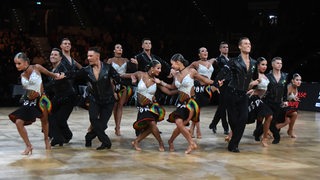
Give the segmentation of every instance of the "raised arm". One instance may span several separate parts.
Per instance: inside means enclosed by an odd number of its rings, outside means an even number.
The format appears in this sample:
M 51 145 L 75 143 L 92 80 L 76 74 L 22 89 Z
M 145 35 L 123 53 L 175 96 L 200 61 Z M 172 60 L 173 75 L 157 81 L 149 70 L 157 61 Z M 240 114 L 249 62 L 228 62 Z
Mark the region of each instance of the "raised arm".
M 49 71 L 41 65 L 40 64 L 36 64 L 35 67 L 39 72 L 46 75 L 47 76 L 51 77 L 55 79 L 61 79 L 65 77 L 64 74 L 56 73 L 51 72 Z

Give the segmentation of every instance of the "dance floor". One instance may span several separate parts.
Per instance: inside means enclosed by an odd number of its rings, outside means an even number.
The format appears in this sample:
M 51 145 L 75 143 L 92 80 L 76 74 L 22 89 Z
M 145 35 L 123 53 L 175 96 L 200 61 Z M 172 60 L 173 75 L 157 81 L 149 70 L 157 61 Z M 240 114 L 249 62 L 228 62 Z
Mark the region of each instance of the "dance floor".
M 320 179 L 320 112 L 300 111 L 295 127 L 295 133 L 298 137 L 294 139 L 286 135 L 287 127 L 281 130 L 281 139 L 280 144 L 273 145 L 270 138 L 269 147 L 262 147 L 260 143 L 255 141 L 252 135 L 255 124 L 247 125 L 245 132 L 239 147 L 241 153 L 233 153 L 226 150 L 227 144 L 224 139 L 223 129 L 220 122 L 217 127 L 217 134 L 213 134 L 208 127 L 216 110 L 216 106 L 205 107 L 201 109 L 201 123 L 202 139 L 195 138 L 199 148 L 189 154 L 184 153 L 188 145 L 185 139 L 180 135 L 174 143 L 176 152 L 169 152 L 167 141 L 176 125 L 165 121 L 158 123 L 162 138 L 165 143 L 166 152 L 158 152 L 158 143 L 152 135 L 148 137 L 140 143 L 142 151 L 135 151 L 131 145 L 131 141 L 136 137 L 132 125 L 136 117 L 137 108 L 128 105 L 124 109 L 121 127 L 121 136 L 116 136 L 114 132 L 114 118 L 110 117 L 109 127 L 106 131 L 113 143 L 111 149 L 96 151 L 96 147 L 100 146 L 100 142 L 95 138 L 91 148 L 86 148 L 84 137 L 89 126 L 88 111 L 76 107 L 69 120 L 69 124 L 74 136 L 70 143 L 61 147 L 55 146 L 50 150 L 45 150 L 39 119 L 30 126 L 26 126 L 33 149 L 33 154 L 28 156 L 19 154 L 26 148 L 18 133 L 15 125 L 9 120 L 7 115 L 17 108 L 9 107 L 0 108 L 0 179 L 66 179 L 70 180 L 95 179 L 175 179 L 282 179 Z M 172 106 L 166 106 L 167 115 L 175 108 Z

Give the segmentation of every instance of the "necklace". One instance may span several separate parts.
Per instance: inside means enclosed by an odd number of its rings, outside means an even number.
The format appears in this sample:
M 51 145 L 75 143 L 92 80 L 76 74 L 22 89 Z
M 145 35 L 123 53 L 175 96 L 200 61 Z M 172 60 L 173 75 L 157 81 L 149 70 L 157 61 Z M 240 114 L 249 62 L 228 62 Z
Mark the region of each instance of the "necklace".
M 186 68 L 185 66 L 184 68 L 180 70 L 180 73 Z
M 27 71 L 30 66 L 30 63 L 28 66 L 24 71 L 24 72 Z
M 148 81 L 149 80 L 150 82 L 153 78 L 148 72 L 147 73 L 149 77 Z

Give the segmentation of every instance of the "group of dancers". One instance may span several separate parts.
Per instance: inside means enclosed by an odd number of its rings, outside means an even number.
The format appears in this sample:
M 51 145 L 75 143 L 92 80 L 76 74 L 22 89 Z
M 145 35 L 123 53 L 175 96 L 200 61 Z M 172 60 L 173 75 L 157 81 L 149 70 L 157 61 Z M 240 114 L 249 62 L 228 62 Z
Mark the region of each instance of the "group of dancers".
M 195 130 L 197 138 L 201 138 L 200 121 L 200 115 L 201 107 L 209 104 L 215 91 L 219 93 L 219 103 L 217 111 L 209 127 L 216 134 L 218 120 L 221 118 L 229 152 L 241 152 L 238 147 L 247 123 L 257 123 L 254 133 L 255 140 L 260 141 L 264 147 L 268 146 L 268 132 L 271 131 L 274 139 L 272 143 L 276 144 L 280 142 L 280 129 L 289 124 L 287 133 L 291 138 L 296 138 L 293 129 L 297 116 L 298 105 L 300 100 L 298 90 L 301 83 L 301 78 L 300 74 L 294 74 L 290 83 L 287 79 L 287 73 L 281 72 L 282 60 L 279 56 L 272 59 L 272 70 L 266 74 L 267 60 L 261 57 L 256 60 L 250 57 L 251 45 L 249 38 L 243 36 L 238 43 L 240 55 L 229 59 L 228 55 L 228 43 L 222 42 L 219 48 L 221 55 L 217 58 L 208 59 L 208 50 L 204 47 L 199 48 L 199 60 L 190 63 L 179 53 L 174 54 L 170 60 L 171 65 L 151 53 L 151 40 L 147 38 L 142 40 L 143 51 L 133 58 L 129 59 L 122 57 L 123 50 L 121 44 L 116 44 L 114 50 L 114 57 L 105 60 L 101 60 L 99 47 L 89 47 L 87 54 L 89 66 L 83 67 L 70 56 L 71 41 L 65 37 L 61 42 L 60 48 L 53 48 L 50 55 L 50 61 L 53 67 L 50 71 L 39 65 L 31 65 L 27 55 L 21 51 L 13 58 L 18 71 L 22 71 L 21 82 L 27 93 L 24 97 L 22 106 L 8 116 L 16 126 L 18 131 L 26 146 L 22 154 L 27 155 L 32 154 L 33 147 L 29 139 L 25 126 L 34 123 L 37 117 L 41 119 L 42 128 L 46 150 L 56 145 L 62 146 L 70 141 L 73 135 L 68 125 L 67 121 L 78 98 L 77 81 L 86 82 L 86 106 L 88 110 L 90 123 L 85 139 L 85 147 L 91 147 L 93 139 L 97 137 L 102 144 L 96 150 L 111 149 L 112 143 L 105 131 L 108 126 L 108 121 L 113 113 L 115 124 L 115 135 L 121 136 L 121 122 L 123 106 L 128 101 L 130 96 L 135 95 L 137 110 L 137 117 L 133 124 L 133 128 L 136 132 L 136 138 L 131 142 L 134 150 L 141 151 L 140 142 L 152 133 L 159 144 L 159 151 L 166 151 L 157 123 L 163 120 L 167 117 L 167 121 L 176 125 L 168 142 L 170 151 L 174 151 L 174 140 L 181 133 L 188 143 L 185 153 L 188 154 L 199 147 L 193 139 Z M 167 116 L 165 110 L 158 100 L 163 94 L 172 95 L 177 95 L 176 109 Z M 45 74 L 49 78 L 44 82 L 40 74 Z M 218 71 L 213 80 L 214 66 Z

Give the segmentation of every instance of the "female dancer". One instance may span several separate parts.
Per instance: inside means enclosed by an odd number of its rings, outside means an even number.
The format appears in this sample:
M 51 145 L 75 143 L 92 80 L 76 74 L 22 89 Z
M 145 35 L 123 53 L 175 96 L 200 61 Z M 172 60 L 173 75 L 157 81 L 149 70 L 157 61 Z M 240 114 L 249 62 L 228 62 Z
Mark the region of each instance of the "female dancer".
M 132 88 L 130 85 L 120 84 L 115 83 L 115 90 L 117 94 L 117 100 L 114 105 L 113 111 L 115 123 L 115 133 L 118 137 L 119 136 L 121 135 L 120 131 L 120 127 L 123 109 L 123 106 L 128 100 L 132 94 Z M 112 66 L 120 75 L 126 73 L 127 69 L 127 68 L 130 64 L 131 63 L 135 64 L 135 70 L 133 71 L 136 71 L 138 65 L 137 64 L 137 60 L 133 59 L 130 61 L 126 58 L 122 57 L 123 52 L 122 45 L 120 44 L 116 44 L 114 48 L 114 57 L 111 58 L 107 60 L 107 63 L 112 65 Z
M 177 127 L 174 130 L 168 142 L 170 151 L 174 151 L 174 147 L 173 142 L 176 137 L 181 133 L 185 138 L 188 141 L 189 145 L 185 153 L 188 154 L 193 150 L 197 148 L 197 144 L 193 140 L 190 132 L 186 127 L 189 123 L 190 119 L 195 122 L 199 121 L 199 116 L 200 110 L 198 105 L 194 98 L 195 94 L 194 87 L 194 80 L 197 80 L 206 84 L 212 84 L 213 80 L 208 79 L 201 75 L 193 68 L 188 66 L 188 61 L 184 59 L 184 57 L 180 54 L 174 54 L 171 59 L 172 69 L 179 72 L 173 74 L 174 78 L 173 83 L 169 85 L 165 84 L 165 87 L 172 88 L 178 88 L 179 98 L 178 96 L 179 102 L 177 105 L 177 109 L 169 115 L 168 122 L 175 123 Z
M 156 60 L 152 60 L 146 67 L 146 72 L 138 71 L 134 73 L 130 74 L 124 74 L 120 77 L 127 78 L 131 78 L 138 81 L 137 90 L 137 98 L 138 108 L 137 121 L 133 124 L 133 128 L 141 132 L 132 143 L 133 147 L 138 151 L 142 150 L 139 145 L 139 142 L 146 138 L 151 132 L 159 143 L 159 151 L 164 151 L 164 145 L 160 135 L 159 130 L 157 126 L 157 122 L 162 121 L 165 115 L 165 111 L 163 107 L 158 104 L 155 100 L 155 93 L 158 88 L 163 92 L 169 95 L 175 94 L 179 91 L 175 90 L 170 90 L 164 87 L 167 84 L 154 77 L 159 75 L 161 71 L 161 66 L 160 62 Z
M 64 76 L 57 73 L 53 73 L 49 71 L 42 66 L 38 64 L 34 65 L 30 65 L 30 61 L 25 53 L 20 52 L 15 55 L 14 60 L 15 65 L 18 71 L 23 71 L 21 75 L 21 82 L 23 86 L 27 91 L 23 104 L 20 108 L 8 115 L 10 119 L 16 126 L 18 131 L 26 146 L 26 149 L 20 154 L 25 155 L 32 154 L 33 147 L 29 140 L 27 131 L 24 126 L 29 125 L 36 121 L 36 117 L 41 119 L 42 131 L 44 134 L 45 149 L 51 149 L 48 136 L 48 114 L 51 110 L 52 106 L 50 100 L 46 96 L 43 91 L 43 86 L 42 82 L 41 73 L 56 79 L 64 78 Z
M 211 79 L 212 74 L 214 70 L 212 64 L 216 62 L 216 59 L 214 58 L 208 60 L 208 52 L 206 48 L 205 47 L 201 47 L 200 49 L 199 47 L 199 56 L 200 60 L 196 61 L 195 61 L 189 66 L 196 69 L 200 75 L 201 75 L 209 79 Z M 211 100 L 212 96 L 211 87 L 210 89 L 210 84 L 206 84 L 202 82 L 195 80 L 195 88 L 196 100 L 199 106 L 202 107 L 209 104 Z M 190 130 L 192 137 L 194 137 L 193 133 L 196 126 L 196 131 L 197 137 L 198 139 L 202 139 L 201 138 L 200 121 L 196 122 L 192 122 L 190 129 Z
M 284 122 L 281 122 L 276 125 L 277 129 L 280 129 L 286 126 L 287 125 L 289 125 L 287 132 L 287 133 L 291 138 L 295 138 L 297 137 L 293 132 L 293 128 L 298 115 L 298 108 L 300 100 L 298 91 L 298 87 L 300 87 L 301 83 L 301 76 L 297 73 L 295 73 L 291 81 L 292 82 L 287 85 L 287 101 L 289 102 L 284 103 L 283 113 L 284 117 Z

